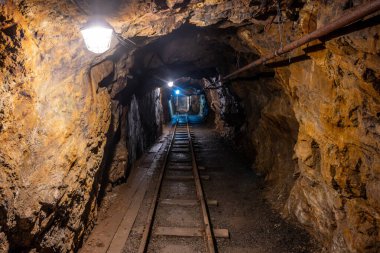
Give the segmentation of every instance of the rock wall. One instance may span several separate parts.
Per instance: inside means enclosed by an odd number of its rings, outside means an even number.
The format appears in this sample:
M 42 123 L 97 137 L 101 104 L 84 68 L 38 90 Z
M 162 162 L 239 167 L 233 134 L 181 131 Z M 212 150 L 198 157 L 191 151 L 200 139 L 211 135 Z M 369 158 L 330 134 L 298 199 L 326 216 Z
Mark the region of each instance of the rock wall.
M 379 123 L 377 115 L 379 108 L 379 93 L 371 81 L 366 79 L 366 75 L 357 75 L 357 58 L 350 60 L 348 55 L 342 59 L 345 49 L 338 43 L 350 41 L 350 37 L 341 39 L 337 44 L 328 43 L 326 50 L 315 56 L 317 60 L 310 60 L 302 64 L 302 71 L 300 65 L 292 65 L 289 83 L 298 98 L 295 109 L 298 120 L 302 122 L 295 151 L 298 158 L 298 163 L 301 174 L 293 189 L 287 204 L 288 212 L 297 217 L 301 223 L 314 228 L 321 239 L 330 241 L 330 249 L 335 252 L 343 252 L 347 249 L 352 252 L 378 252 L 380 248 L 380 235 L 378 229 L 380 224 L 379 193 L 380 179 L 378 174 L 379 162 Z M 365 53 L 351 47 L 358 55 L 362 53 L 371 59 L 371 52 Z M 370 71 L 368 67 L 364 65 L 363 72 Z M 324 63 L 320 65 L 320 59 L 324 59 Z
M 276 81 L 260 78 L 254 83 L 255 87 L 239 87 L 245 82 L 237 82 L 235 88 L 244 101 L 248 101 L 253 104 L 244 107 L 248 116 L 247 138 L 251 139 L 251 151 L 255 156 L 254 168 L 260 172 L 264 171 L 267 178 L 278 188 L 283 184 L 288 190 L 281 209 L 284 214 L 297 220 L 325 244 L 327 252 L 380 252 L 380 220 L 379 191 L 380 187 L 379 166 L 379 111 L 380 105 L 379 80 L 380 74 L 379 41 L 380 27 L 375 16 L 322 40 L 311 44 L 290 54 L 290 65 L 287 57 L 275 63 Z M 345 1 L 325 2 L 308 2 L 303 7 L 297 24 L 286 22 L 282 25 L 284 41 L 296 38 L 328 23 L 343 12 L 347 6 Z M 265 54 L 280 46 L 279 30 L 277 26 L 272 24 L 264 33 L 256 28 L 243 28 L 238 31 L 239 38 L 254 51 Z M 274 205 L 279 207 L 276 198 L 268 197 Z M 288 180 L 292 175 L 295 180 Z M 293 151 L 293 145 L 297 141 Z
M 1 69 L 0 80 L 1 86 L 0 93 L 1 101 L 0 126 L 0 251 L 12 250 L 18 252 L 28 249 L 35 248 L 40 251 L 55 251 L 66 252 L 72 250 L 89 227 L 96 214 L 96 194 L 98 190 L 99 173 L 111 117 L 110 108 L 110 95 L 103 89 L 99 89 L 95 94 L 91 88 L 92 84 L 88 77 L 90 60 L 87 55 L 78 51 L 78 45 L 74 43 L 70 48 L 61 48 L 64 43 L 60 37 L 51 37 L 44 41 L 40 37 L 61 32 L 62 36 L 71 36 L 70 32 L 60 27 L 67 25 L 64 20 L 57 19 L 54 25 L 42 29 L 37 17 L 30 12 L 21 12 L 9 1 L 7 5 L 0 3 L 0 63 Z M 46 14 L 41 13 L 41 19 Z M 73 41 L 78 38 L 72 37 Z
M 120 115 L 113 117 L 119 121 L 113 133 L 113 141 L 110 148 L 109 163 L 105 171 L 106 174 L 105 179 L 106 179 L 105 186 L 109 183 L 116 184 L 125 180 L 133 164 L 143 153 L 162 133 L 163 116 L 160 89 L 157 88 L 149 92 L 138 98 L 134 94 L 125 101 L 126 105 L 120 107 Z
M 22 4 L 8 1 L 0 3 L 0 148 L 0 252 L 27 252 L 33 250 L 39 252 L 72 252 L 79 247 L 84 236 L 89 233 L 96 219 L 98 206 L 109 182 L 114 183 L 125 178 L 127 167 L 136 157 L 128 157 L 128 148 L 136 150 L 137 143 L 129 143 L 127 137 L 128 127 L 135 127 L 134 119 L 127 121 L 127 117 L 130 107 L 122 93 L 126 88 L 128 71 L 132 63 L 131 51 L 121 50 L 117 47 L 107 54 L 96 57 L 87 51 L 73 22 L 64 13 L 75 13 L 71 6 L 63 4 L 54 9 L 44 8 L 51 11 L 41 11 L 41 5 L 38 1 Z M 157 92 L 152 92 L 140 101 L 149 105 L 149 111 L 153 105 L 153 113 L 144 109 L 137 112 L 153 118 L 160 113 Z M 147 133 L 142 136 L 145 149 L 160 132 L 159 120 L 156 124 L 154 134 L 146 137 Z M 146 132 L 151 130 L 143 126 Z
M 242 109 L 240 106 L 236 95 L 231 93 L 231 89 L 223 85 L 217 78 L 213 78 L 211 81 L 204 78 L 202 81 L 202 85 L 205 92 L 208 103 L 212 111 L 213 120 L 213 124 L 216 131 L 224 138 L 231 140 L 235 138 L 240 126 L 244 123 L 244 117 Z
M 285 202 L 288 198 L 292 187 L 294 183 L 294 176 L 296 164 L 293 148 L 297 140 L 298 128 L 298 123 L 293 112 L 289 98 L 284 92 L 277 80 L 271 77 L 250 81 L 234 82 L 232 88 L 240 99 L 246 116 L 246 121 L 240 129 L 240 133 L 236 137 L 239 144 L 246 152 L 248 157 L 253 160 L 252 168 L 258 176 L 264 176 L 267 183 L 267 197 L 276 209 L 282 209 Z
M 100 86 L 107 88 L 108 92 L 111 97 L 111 110 L 112 114 L 111 123 L 111 129 L 107 135 L 109 142 L 106 151 L 103 173 L 103 185 L 109 188 L 109 184 L 114 185 L 125 180 L 134 162 L 162 133 L 163 115 L 161 97 L 161 92 L 159 88 L 155 88 L 148 87 L 150 90 L 139 91 L 137 95 L 134 87 L 142 85 L 135 81 L 126 81 L 134 64 L 133 51 L 128 54 L 124 52 L 117 51 L 104 61 L 92 68 L 92 72 Z
M 150 92 L 140 97 L 133 96 L 130 102 L 130 105 L 127 117 L 127 139 L 130 161 L 131 162 L 135 161 L 149 146 L 153 142 L 161 135 L 162 131 L 163 118 L 161 98 L 161 92 L 158 87 Z

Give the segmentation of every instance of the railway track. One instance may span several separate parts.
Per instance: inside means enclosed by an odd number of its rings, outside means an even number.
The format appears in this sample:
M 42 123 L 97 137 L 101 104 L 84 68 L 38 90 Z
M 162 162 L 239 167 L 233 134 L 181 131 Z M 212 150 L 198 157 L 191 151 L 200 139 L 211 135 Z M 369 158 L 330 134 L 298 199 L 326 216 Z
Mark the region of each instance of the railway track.
M 262 200 L 261 182 L 248 170 L 244 161 L 215 139 L 216 135 L 205 128 L 193 126 L 191 128 L 186 124 L 178 124 L 172 128 L 170 132 L 158 140 L 136 165 L 126 183 L 115 190 L 108 200 L 110 204 L 84 246 L 78 253 L 129 253 L 144 252 L 163 253 L 218 252 L 217 246 L 224 252 L 267 252 L 271 251 L 282 252 L 293 252 L 301 249 L 308 253 L 320 248 L 310 243 L 306 232 L 291 227 L 275 214 L 268 211 L 268 207 Z M 227 226 L 234 234 L 233 238 L 226 240 L 214 240 L 218 237 L 229 237 L 228 229 L 214 229 L 219 226 Z M 223 210 L 218 210 L 217 201 L 206 199 L 214 195 L 221 203 Z M 209 183 L 207 172 L 213 177 Z M 208 206 L 211 212 L 212 225 L 208 211 Z M 197 164 L 197 158 L 201 165 L 208 166 L 205 168 Z M 206 191 L 206 196 L 202 188 L 202 183 Z
M 193 134 L 187 121 L 185 123 L 176 123 L 174 127 L 167 152 L 165 155 L 162 167 L 157 182 L 144 227 L 138 251 L 140 253 L 147 252 L 149 243 L 152 238 L 163 236 L 188 237 L 203 237 L 205 251 L 211 253 L 217 252 L 215 237 L 229 237 L 229 233 L 227 229 L 213 229 L 210 220 L 208 209 L 208 205 L 217 205 L 217 201 L 213 200 L 206 200 L 201 180 L 207 180 L 210 178 L 205 175 L 200 175 L 200 170 L 205 168 L 198 167 L 193 142 Z M 181 207 L 199 209 L 200 219 L 197 226 L 189 227 L 181 226 L 177 227 L 169 226 L 160 226 L 154 225 L 157 213 L 160 207 L 165 205 L 175 209 Z M 174 182 L 193 181 L 195 196 L 186 196 L 186 198 L 165 198 L 161 191 L 164 183 L 169 181 Z M 177 219 L 182 219 L 178 216 Z

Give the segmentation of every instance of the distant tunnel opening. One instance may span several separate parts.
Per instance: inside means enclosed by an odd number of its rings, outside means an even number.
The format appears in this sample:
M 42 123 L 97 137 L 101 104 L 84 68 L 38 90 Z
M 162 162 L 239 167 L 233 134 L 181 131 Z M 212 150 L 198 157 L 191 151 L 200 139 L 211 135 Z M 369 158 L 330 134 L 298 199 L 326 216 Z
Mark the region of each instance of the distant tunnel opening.
M 191 123 L 195 124 L 205 122 L 207 118 L 209 112 L 209 108 L 205 93 L 200 83 L 200 80 L 192 80 L 180 79 L 174 82 L 174 86 L 166 90 L 166 94 L 163 96 L 167 98 L 168 109 L 169 115 L 172 123 L 189 121 Z

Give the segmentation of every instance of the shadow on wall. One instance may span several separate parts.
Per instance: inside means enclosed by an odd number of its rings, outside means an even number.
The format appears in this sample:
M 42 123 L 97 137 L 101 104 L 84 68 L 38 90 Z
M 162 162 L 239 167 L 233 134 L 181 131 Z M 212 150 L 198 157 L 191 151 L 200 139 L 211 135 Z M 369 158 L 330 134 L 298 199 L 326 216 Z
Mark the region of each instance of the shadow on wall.
M 211 78 L 210 80 L 203 78 L 201 83 L 206 95 L 207 99 L 210 108 L 213 113 L 214 119 L 214 125 L 217 132 L 223 137 L 232 140 L 234 140 L 240 128 L 244 122 L 244 118 L 245 118 L 243 109 L 239 103 L 238 98 L 231 90 L 228 86 L 217 80 L 217 78 Z
M 161 98 L 160 89 L 158 88 L 148 92 L 141 96 L 133 94 L 122 108 L 118 118 L 114 117 L 112 123 L 117 123 L 117 129 L 115 133 L 109 133 L 112 137 L 106 148 L 106 159 L 104 167 L 103 187 L 107 188 L 113 185 L 121 183 L 125 181 L 134 163 L 144 152 L 162 133 L 162 126 L 163 122 Z
M 215 127 L 219 134 L 233 141 L 236 147 L 244 151 L 247 157 L 252 163 L 252 169 L 260 176 L 265 177 L 268 186 L 266 196 L 274 207 L 279 210 L 283 209 L 292 187 L 295 181 L 294 174 L 297 167 L 297 162 L 293 159 L 294 155 L 294 147 L 296 143 L 299 127 L 290 103 L 290 99 L 276 80 L 272 74 L 270 75 L 260 75 L 252 81 L 250 78 L 242 78 L 233 80 L 229 83 L 222 83 L 215 80 L 210 81 L 204 78 L 204 88 L 210 103 L 210 107 L 215 113 Z
M 264 176 L 268 186 L 266 196 L 277 210 L 282 210 L 295 180 L 294 175 L 298 164 L 294 158 L 294 148 L 297 138 L 299 126 L 290 103 L 290 99 L 276 80 L 272 77 L 264 77 L 253 81 L 239 81 L 233 83 L 232 88 L 239 97 L 246 114 L 246 119 L 239 133 L 238 140 L 252 162 L 252 169 L 260 176 Z
M 159 88 L 157 88 L 139 98 L 134 95 L 132 96 L 127 116 L 126 133 L 129 159 L 128 160 L 128 165 L 131 166 L 132 164 L 143 152 L 147 148 L 159 137 L 162 132 L 162 128 L 163 118 L 162 114 L 161 93 Z

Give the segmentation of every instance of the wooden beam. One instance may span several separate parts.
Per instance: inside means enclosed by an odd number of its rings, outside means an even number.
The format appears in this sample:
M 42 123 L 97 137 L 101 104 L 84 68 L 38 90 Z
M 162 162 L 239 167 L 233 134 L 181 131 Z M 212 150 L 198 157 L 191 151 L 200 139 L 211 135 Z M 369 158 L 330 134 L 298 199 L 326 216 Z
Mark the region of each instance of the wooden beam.
M 202 228 L 198 228 L 194 227 L 195 228 L 177 227 L 157 227 L 153 233 L 155 234 L 153 235 L 168 236 L 189 237 L 200 237 L 204 235 L 204 231 Z M 213 229 L 213 232 L 215 237 L 224 238 L 229 238 L 229 231 L 226 229 Z
M 190 167 L 172 167 L 174 168 L 170 168 L 167 170 L 172 171 L 192 171 L 192 168 Z
M 170 205 L 188 206 L 195 206 L 199 204 L 198 201 L 199 200 L 177 199 L 162 199 L 160 202 L 161 204 Z M 207 200 L 207 204 L 210 206 L 216 206 L 218 205 L 218 201 L 216 200 Z
M 166 179 L 171 180 L 194 180 L 194 176 L 167 176 Z M 210 178 L 210 176 L 208 175 L 203 175 L 199 177 L 204 180 L 209 180 Z
M 172 150 L 172 153 L 187 153 L 191 151 L 187 148 L 176 148 Z

